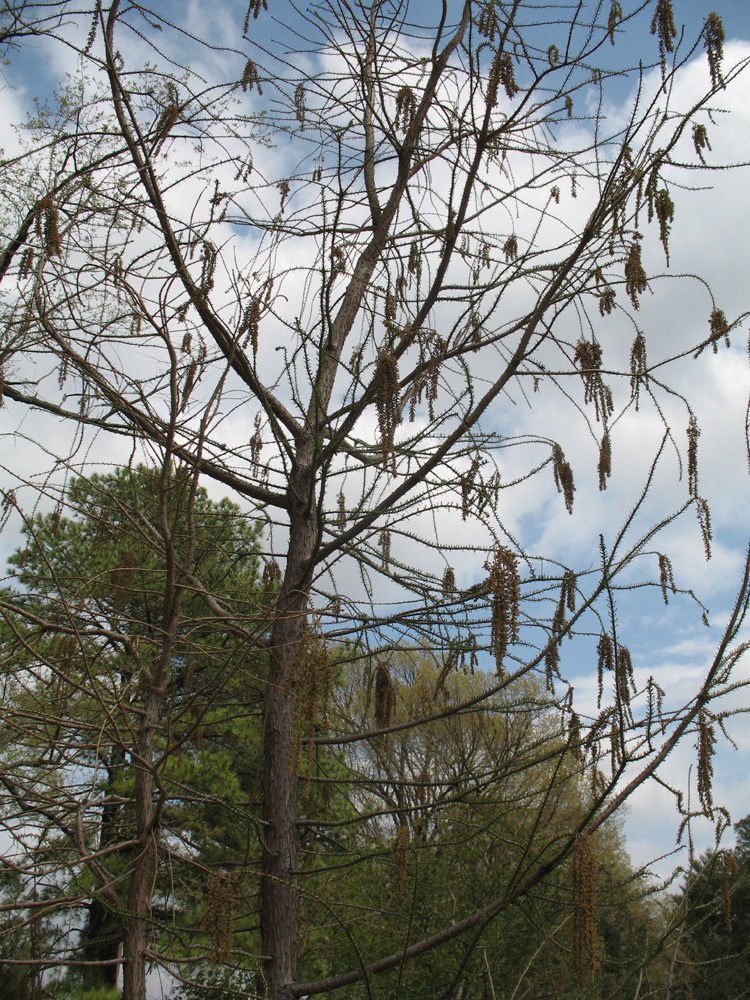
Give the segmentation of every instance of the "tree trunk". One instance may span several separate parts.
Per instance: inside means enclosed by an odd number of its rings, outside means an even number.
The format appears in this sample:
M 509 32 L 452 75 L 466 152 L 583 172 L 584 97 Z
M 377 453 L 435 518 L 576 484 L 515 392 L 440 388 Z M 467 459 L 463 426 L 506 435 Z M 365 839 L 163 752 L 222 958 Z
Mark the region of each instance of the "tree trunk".
M 118 958 L 123 935 L 122 916 L 113 910 L 111 901 L 105 903 L 98 895 L 94 895 L 89 905 L 87 920 L 81 935 L 81 957 L 83 961 L 107 963 Z M 122 806 L 116 802 L 109 801 L 103 806 L 101 814 L 99 842 L 100 849 L 109 847 L 122 839 Z M 84 978 L 87 984 L 94 986 L 100 985 L 115 988 L 118 982 L 119 966 L 115 964 L 104 964 L 86 971 Z M 116 780 L 121 776 L 125 763 L 125 756 L 121 746 L 113 746 L 106 765 L 108 775 L 105 790 L 106 795 L 112 795 Z
M 163 686 L 153 684 L 145 699 L 143 720 L 139 731 L 137 744 L 140 761 L 136 763 L 135 780 L 136 836 L 139 845 L 134 849 L 134 856 L 128 884 L 127 914 L 123 924 L 123 989 L 122 1000 L 146 1000 L 146 960 L 147 930 L 146 919 L 149 909 L 151 883 L 153 879 L 156 861 L 156 832 L 154 828 L 153 791 L 150 766 L 153 760 L 154 746 L 154 728 L 158 719 L 164 695 Z
M 112 913 L 111 906 L 106 906 L 95 896 L 89 905 L 88 915 L 86 925 L 82 934 L 81 959 L 86 962 L 107 963 L 117 958 L 122 938 L 122 921 L 119 915 Z M 86 972 L 85 977 L 86 983 L 92 986 L 105 986 L 113 988 L 117 985 L 119 967 L 115 964 L 103 964 Z
M 287 565 L 272 632 L 269 680 L 265 691 L 263 716 L 264 764 L 263 799 L 264 835 L 261 895 L 261 943 L 266 989 L 273 1000 L 285 1000 L 290 985 L 296 980 L 299 945 L 299 898 L 297 890 L 299 851 L 297 762 L 293 759 L 299 665 L 298 648 L 307 620 L 311 560 L 317 532 L 313 509 L 312 473 L 309 469 L 305 472 L 297 471 L 290 480 L 290 534 Z

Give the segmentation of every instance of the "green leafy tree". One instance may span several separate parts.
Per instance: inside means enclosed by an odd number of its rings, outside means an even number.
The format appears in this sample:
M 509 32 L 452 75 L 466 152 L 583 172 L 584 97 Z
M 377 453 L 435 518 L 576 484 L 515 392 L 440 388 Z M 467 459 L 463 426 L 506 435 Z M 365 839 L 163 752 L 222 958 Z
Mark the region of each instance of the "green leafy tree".
M 514 690 L 483 699 L 487 679 L 480 673 L 458 671 L 435 650 L 399 647 L 372 654 L 366 669 L 345 669 L 331 706 L 332 726 L 372 730 L 371 738 L 341 751 L 338 784 L 354 807 L 350 816 L 327 816 L 318 822 L 327 835 L 306 846 L 311 868 L 301 890 L 322 870 L 327 882 L 303 905 L 304 926 L 315 927 L 315 910 L 348 913 L 347 928 L 362 955 L 404 947 L 404 928 L 418 928 L 421 936 L 439 933 L 448 915 L 455 925 L 504 895 L 503 912 L 477 929 L 472 953 L 447 941 L 439 956 L 417 965 L 402 963 L 387 976 L 387 988 L 405 998 L 460 995 L 468 1000 L 516 990 L 538 998 L 574 995 L 593 980 L 604 995 L 635 996 L 645 975 L 654 989 L 663 977 L 664 928 L 659 909 L 650 902 L 651 884 L 632 870 L 618 826 L 610 821 L 592 839 L 594 894 L 589 902 L 592 940 L 584 943 L 582 983 L 574 964 L 576 924 L 582 921 L 572 859 L 538 876 L 595 799 L 575 747 L 543 682 L 531 678 Z M 334 922 L 326 922 L 307 938 L 301 966 L 310 978 L 329 976 L 342 942 Z M 337 995 L 364 997 L 368 991 L 363 983 L 345 986 Z M 433 716 L 434 720 L 414 728 L 409 720 Z
M 734 1000 L 750 996 L 750 815 L 734 825 L 736 847 L 707 851 L 696 860 L 686 876 L 684 893 L 678 902 L 687 913 L 681 953 L 683 967 L 680 976 L 685 997 L 691 993 L 697 1000 L 710 1000 L 719 996 Z
M 145 710 L 141 674 L 152 671 L 165 646 L 165 607 L 172 559 L 182 557 L 186 591 L 168 645 L 169 656 L 149 767 L 159 786 L 160 831 L 150 870 L 150 937 L 160 937 L 169 911 L 182 952 L 206 949 L 206 901 L 213 874 L 260 861 L 247 853 L 259 799 L 259 713 L 267 663 L 264 644 L 273 590 L 262 586 L 259 529 L 228 501 L 213 501 L 180 472 L 139 467 L 72 481 L 64 508 L 34 518 L 25 527 L 26 546 L 11 557 L 11 574 L 2 598 L 2 666 L 5 697 L 5 723 L 2 752 L 2 804 L 5 828 L 14 839 L 20 904 L 42 891 L 51 897 L 45 924 L 60 926 L 66 906 L 68 942 L 39 959 L 63 954 L 89 987 L 115 985 L 128 914 L 128 892 L 138 848 L 137 786 L 141 755 L 137 728 Z M 254 894 L 238 877 L 234 892 Z

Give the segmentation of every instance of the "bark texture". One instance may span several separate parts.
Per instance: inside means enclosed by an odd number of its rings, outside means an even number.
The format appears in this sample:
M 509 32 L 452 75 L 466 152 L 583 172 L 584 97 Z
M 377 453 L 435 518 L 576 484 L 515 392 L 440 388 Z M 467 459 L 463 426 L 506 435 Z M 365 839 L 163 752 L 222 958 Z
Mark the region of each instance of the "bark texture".
M 263 877 L 261 889 L 261 941 L 266 991 L 276 1000 L 291 996 L 291 988 L 296 979 L 299 947 L 299 898 L 297 883 L 299 863 L 298 784 L 294 745 L 300 640 L 307 622 L 311 561 L 317 537 L 311 462 L 303 460 L 291 476 L 289 492 L 290 525 L 289 556 L 272 633 L 270 672 L 264 699 L 263 726 L 264 752 L 263 809 L 265 843 L 263 847 Z

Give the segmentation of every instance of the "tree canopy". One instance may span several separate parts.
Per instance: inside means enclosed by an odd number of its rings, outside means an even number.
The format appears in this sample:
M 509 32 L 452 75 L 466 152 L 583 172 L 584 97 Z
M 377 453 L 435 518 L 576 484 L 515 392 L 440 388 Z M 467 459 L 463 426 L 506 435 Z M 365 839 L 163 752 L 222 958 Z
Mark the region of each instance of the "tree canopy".
M 676 901 L 687 917 L 685 931 L 679 942 L 678 953 L 681 981 L 697 1000 L 719 995 L 739 998 L 747 995 L 750 990 L 750 884 L 750 816 L 746 816 L 734 825 L 736 844 L 734 848 L 716 848 L 705 852 L 690 865 L 684 880 L 683 891 Z
M 116 984 L 125 917 L 132 892 L 129 877 L 138 843 L 137 788 L 143 748 L 138 735 L 144 708 L 143 678 L 158 670 L 159 657 L 169 655 L 169 669 L 149 761 L 158 784 L 159 838 L 168 864 L 151 874 L 149 935 L 158 937 L 167 927 L 166 914 L 171 911 L 175 947 L 183 950 L 197 932 L 202 940 L 203 897 L 214 872 L 241 858 L 247 863 L 247 822 L 252 822 L 259 793 L 260 706 L 267 661 L 262 648 L 271 596 L 261 583 L 258 528 L 228 501 L 213 502 L 185 478 L 139 467 L 72 481 L 64 510 L 35 516 L 24 528 L 25 546 L 10 559 L 11 574 L 2 598 L 2 667 L 4 710 L 1 791 L 4 828 L 11 844 L 5 856 L 6 902 L 40 914 L 40 932 L 29 956 L 54 969 L 59 959 L 91 986 Z M 170 609 L 170 561 L 182 561 L 190 550 L 192 584 L 183 590 L 179 619 L 165 643 L 165 619 Z M 2 945 L 2 960 L 16 959 L 14 938 Z
M 16 59 L 48 59 L 68 72 L 54 94 L 39 95 L 3 165 L 0 367 L 5 420 L 39 466 L 9 457 L 2 512 L 26 533 L 2 600 L 4 681 L 11 713 L 2 751 L 3 821 L 12 841 L 4 866 L 22 882 L 12 932 L 41 913 L 60 944 L 18 960 L 30 970 L 121 967 L 124 1000 L 145 1000 L 149 969 L 186 991 L 214 988 L 284 1000 L 339 990 L 406 990 L 409 963 L 446 963 L 434 976 L 446 997 L 523 989 L 524 968 L 478 966 L 487 944 L 534 922 L 547 967 L 585 994 L 605 979 L 622 992 L 647 975 L 661 939 L 597 957 L 597 841 L 636 789 L 654 778 L 671 790 L 684 822 L 699 814 L 726 825 L 713 796 L 712 763 L 718 733 L 740 687 L 750 562 L 738 568 L 735 599 L 693 690 L 669 691 L 657 667 L 637 673 L 621 611 L 645 592 L 664 604 L 664 626 L 706 609 L 673 570 L 668 534 L 688 516 L 708 558 L 714 534 L 699 475 L 699 424 L 692 400 L 706 367 L 742 323 L 686 265 L 674 278 L 702 304 L 699 324 L 674 331 L 659 309 L 675 220 L 702 174 L 730 167 L 712 152 L 717 104 L 748 64 L 726 58 L 723 22 L 710 10 L 692 36 L 678 32 L 672 0 L 560 4 L 522 0 L 265 2 L 211 6 L 19 1 L 3 6 L 0 40 Z M 547 525 L 575 524 L 574 543 L 565 550 L 523 536 L 523 506 L 541 495 Z M 664 761 L 683 744 L 697 746 L 697 798 L 663 778 Z M 637 464 L 626 454 L 626 504 L 608 499 L 624 427 L 643 428 Z M 571 680 L 579 671 L 595 677 L 595 697 L 583 703 Z M 700 53 L 702 82 L 683 93 L 678 84 Z M 594 502 L 607 505 L 603 526 L 588 515 Z M 609 102 L 630 85 L 625 113 Z M 204 483 L 233 497 L 209 501 Z M 379 933 L 360 935 L 361 912 Z M 78 935 L 59 931 L 74 912 Z

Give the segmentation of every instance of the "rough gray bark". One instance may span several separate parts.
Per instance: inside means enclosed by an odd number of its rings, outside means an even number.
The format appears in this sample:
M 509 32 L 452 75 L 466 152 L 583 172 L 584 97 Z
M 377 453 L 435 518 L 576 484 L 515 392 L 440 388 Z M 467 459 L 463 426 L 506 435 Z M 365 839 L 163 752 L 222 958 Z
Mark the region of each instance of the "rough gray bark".
M 264 698 L 263 723 L 264 774 L 263 779 L 263 813 L 265 842 L 263 846 L 263 878 L 261 888 L 261 947 L 264 958 L 265 985 L 272 997 L 283 997 L 287 987 L 296 980 L 299 945 L 299 895 L 296 888 L 299 863 L 298 786 L 296 762 L 293 758 L 299 642 L 307 622 L 309 586 L 313 552 L 317 536 L 310 464 L 298 467 L 290 482 L 290 519 L 289 556 L 271 638 L 270 670 Z
M 143 721 L 138 736 L 138 751 L 140 759 L 136 764 L 135 786 L 136 838 L 138 845 L 135 849 L 128 880 L 127 913 L 123 923 L 123 1000 L 146 1000 L 146 975 L 147 917 L 150 906 L 150 882 L 153 878 L 156 861 L 156 842 L 158 831 L 154 824 L 154 810 L 151 766 L 153 762 L 155 728 L 164 694 L 163 689 L 156 687 L 151 690 L 145 702 Z

